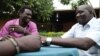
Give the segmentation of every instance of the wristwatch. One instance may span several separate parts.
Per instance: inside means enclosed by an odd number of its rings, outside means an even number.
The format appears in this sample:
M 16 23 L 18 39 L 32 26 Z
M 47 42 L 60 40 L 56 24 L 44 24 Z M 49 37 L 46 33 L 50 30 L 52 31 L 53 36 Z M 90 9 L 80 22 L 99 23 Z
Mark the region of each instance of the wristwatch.
M 51 37 L 47 37 L 46 40 L 47 44 L 50 45 L 51 44 L 52 38 Z
M 47 37 L 45 42 L 42 42 L 42 46 L 50 46 L 52 39 L 51 37 Z

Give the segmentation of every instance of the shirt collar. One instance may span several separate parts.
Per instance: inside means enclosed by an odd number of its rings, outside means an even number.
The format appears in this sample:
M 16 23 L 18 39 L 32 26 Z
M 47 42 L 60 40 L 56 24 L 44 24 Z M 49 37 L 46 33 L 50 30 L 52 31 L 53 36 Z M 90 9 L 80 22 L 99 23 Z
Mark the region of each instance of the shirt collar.
M 19 18 L 17 18 L 17 25 L 19 25 Z M 29 27 L 29 25 L 31 21 L 25 26 L 28 27 Z
M 96 19 L 94 16 L 86 25 L 92 26 L 92 25 Z
M 91 27 L 93 23 L 96 19 L 94 16 L 86 25 L 83 26 L 86 26 Z M 82 25 L 78 23 L 81 27 L 82 27 Z

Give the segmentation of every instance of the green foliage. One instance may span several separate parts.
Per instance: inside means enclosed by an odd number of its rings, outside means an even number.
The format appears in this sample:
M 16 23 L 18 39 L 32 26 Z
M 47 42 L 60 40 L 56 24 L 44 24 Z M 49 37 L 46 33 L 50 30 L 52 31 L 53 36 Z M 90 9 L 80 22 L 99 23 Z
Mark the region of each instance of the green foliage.
M 74 0 L 76 1 L 68 0 L 61 0 L 61 3 L 65 5 L 66 3 L 66 5 L 70 4 L 72 7 L 72 9 L 75 9 L 79 6 L 85 4 L 87 4 L 88 0 Z
M 43 20 L 41 21 L 45 22 L 43 21 L 50 20 L 50 18 L 54 9 L 53 7 L 53 3 L 52 0 L 34 0 L 33 3 L 34 4 L 33 9 L 35 14 L 37 18 L 41 20 L 42 18 Z
M 59 37 L 65 32 L 40 32 L 40 35 L 50 37 Z
M 60 2 L 64 4 L 69 4 L 71 0 L 61 0 Z
M 4 15 L 8 16 L 6 15 L 11 16 L 13 17 L 18 15 L 17 14 L 18 10 L 22 7 L 20 6 L 26 5 L 30 5 L 28 6 L 32 7 L 34 15 L 36 16 L 36 18 L 43 21 L 50 20 L 50 16 L 51 16 L 54 9 L 53 7 L 53 3 L 52 0 L 0 0 L 0 16 L 3 15 Z M 4 16 L 0 17 L 1 18 L 4 18 L 6 16 Z
M 75 9 L 79 6 L 84 4 L 88 4 L 87 3 L 88 0 L 79 0 L 75 3 L 76 2 L 71 3 L 72 7 L 72 9 Z

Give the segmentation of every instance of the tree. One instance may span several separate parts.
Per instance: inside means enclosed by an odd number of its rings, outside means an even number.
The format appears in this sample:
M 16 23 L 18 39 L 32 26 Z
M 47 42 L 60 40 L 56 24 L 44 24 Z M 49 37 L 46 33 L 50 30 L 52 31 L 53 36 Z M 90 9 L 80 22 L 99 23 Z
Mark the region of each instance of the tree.
M 70 4 L 72 7 L 72 9 L 76 9 L 79 5 L 86 4 L 87 4 L 87 1 L 89 0 L 74 0 L 76 1 L 68 0 L 60 0 L 61 3 L 65 5 L 66 3 L 66 5 Z
M 16 17 L 17 15 L 17 13 L 20 7 L 24 5 L 30 5 L 28 6 L 32 7 L 34 15 L 35 15 L 37 19 L 44 21 L 46 20 L 50 20 L 50 16 L 51 16 L 54 9 L 53 7 L 53 3 L 52 0 L 1 0 L 0 3 L 1 4 L 0 7 L 0 16 L 3 16 L 1 17 L 0 18 L 5 18 Z
M 68 0 L 60 0 L 61 3 L 65 5 L 66 3 L 66 5 L 70 4 L 72 7 L 72 9 L 75 9 L 79 6 L 85 4 L 89 4 L 93 7 L 90 1 L 91 0 L 74 0 L 76 1 Z M 95 10 L 94 11 L 94 16 L 97 17 Z

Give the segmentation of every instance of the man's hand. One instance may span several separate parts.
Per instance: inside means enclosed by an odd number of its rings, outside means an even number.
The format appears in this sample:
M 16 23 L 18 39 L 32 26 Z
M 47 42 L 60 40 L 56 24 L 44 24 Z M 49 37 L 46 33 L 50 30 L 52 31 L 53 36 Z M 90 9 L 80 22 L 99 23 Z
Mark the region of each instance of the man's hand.
M 17 25 L 10 25 L 9 27 L 9 31 L 12 32 L 23 33 L 25 32 L 25 28 L 21 27 L 23 26 Z
M 43 36 L 41 36 L 41 40 L 42 46 L 49 46 L 46 40 L 47 37 Z
M 41 42 L 44 43 L 46 42 L 46 37 L 42 36 L 41 37 Z

